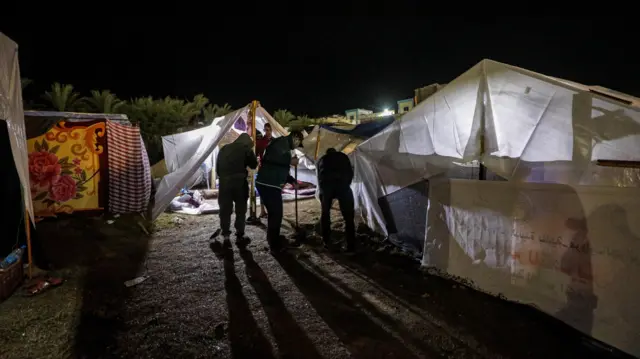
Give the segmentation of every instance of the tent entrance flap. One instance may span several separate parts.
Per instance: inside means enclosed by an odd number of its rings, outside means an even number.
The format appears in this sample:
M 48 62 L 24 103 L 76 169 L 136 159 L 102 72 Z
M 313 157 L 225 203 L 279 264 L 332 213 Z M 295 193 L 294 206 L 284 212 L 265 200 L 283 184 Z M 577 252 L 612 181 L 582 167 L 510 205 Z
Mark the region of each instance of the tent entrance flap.
M 251 110 L 254 106 L 254 102 L 244 107 L 214 120 L 211 124 L 203 128 L 162 137 L 166 167 L 169 173 L 160 180 L 156 191 L 154 207 L 152 213 L 152 219 L 156 219 L 169 205 L 180 189 L 193 184 L 192 178 L 199 175 L 197 172 L 205 161 L 211 164 L 212 170 L 214 170 L 218 146 L 231 142 L 241 134 L 249 131 L 253 133 L 253 129 L 263 130 L 265 124 L 269 123 L 273 130 L 273 137 L 287 136 L 287 131 L 255 100 L 255 124 Z

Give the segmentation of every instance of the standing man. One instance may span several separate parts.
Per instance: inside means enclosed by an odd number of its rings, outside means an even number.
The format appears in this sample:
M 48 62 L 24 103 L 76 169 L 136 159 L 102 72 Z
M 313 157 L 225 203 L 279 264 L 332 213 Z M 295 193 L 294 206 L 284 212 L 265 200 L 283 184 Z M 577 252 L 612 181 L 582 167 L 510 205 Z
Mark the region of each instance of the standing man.
M 253 142 L 250 136 L 246 133 L 242 133 L 235 141 L 222 147 L 219 152 L 217 159 L 216 168 L 219 181 L 219 194 L 218 201 L 220 209 L 219 214 L 221 229 L 225 245 L 230 245 L 230 234 L 231 216 L 235 203 L 235 225 L 237 240 L 239 242 L 244 241 L 245 219 L 247 208 L 247 201 L 249 197 L 248 175 L 247 168 L 255 169 L 257 166 L 257 158 L 253 150 Z
M 262 159 L 265 151 L 272 139 L 272 129 L 270 123 L 266 123 L 263 128 L 264 132 L 264 136 L 256 140 L 256 154 L 258 157 L 260 163 L 262 163 Z M 261 198 L 260 209 L 260 213 L 259 218 L 267 218 L 267 212 Z
M 299 131 L 292 131 L 289 135 L 273 139 L 267 147 L 263 156 L 261 164 L 256 181 L 256 186 L 260 195 L 261 201 L 265 206 L 268 212 L 267 240 L 272 251 L 281 251 L 287 243 L 280 237 L 280 232 L 283 216 L 282 190 L 285 184 L 292 182 L 297 185 L 292 179 L 290 175 L 290 166 L 298 166 L 298 157 L 292 157 L 292 150 L 302 146 L 303 134 Z
M 354 198 L 350 186 L 353 179 L 353 170 L 350 160 L 346 154 L 337 151 L 333 148 L 329 148 L 324 156 L 317 161 L 318 179 L 322 212 L 321 217 L 322 236 L 326 247 L 330 249 L 332 245 L 331 238 L 331 230 L 330 213 L 334 198 L 338 200 L 340 208 L 345 224 L 347 247 L 347 252 L 355 252 L 355 246 Z

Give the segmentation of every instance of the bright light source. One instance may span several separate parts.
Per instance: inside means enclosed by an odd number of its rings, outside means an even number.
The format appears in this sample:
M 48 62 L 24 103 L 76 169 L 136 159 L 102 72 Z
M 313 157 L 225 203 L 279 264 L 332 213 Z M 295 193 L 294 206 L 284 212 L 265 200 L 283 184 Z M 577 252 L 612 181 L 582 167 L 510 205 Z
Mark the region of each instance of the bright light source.
M 395 114 L 393 113 L 395 112 L 388 110 L 390 109 L 384 109 L 382 113 L 381 112 L 380 116 L 387 116 Z

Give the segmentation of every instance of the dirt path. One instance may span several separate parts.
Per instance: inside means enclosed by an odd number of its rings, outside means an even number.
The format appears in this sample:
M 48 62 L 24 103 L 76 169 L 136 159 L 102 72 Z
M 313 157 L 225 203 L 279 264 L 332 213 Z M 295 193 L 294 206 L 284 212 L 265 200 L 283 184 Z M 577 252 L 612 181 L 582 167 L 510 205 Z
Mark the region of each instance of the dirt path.
M 407 258 L 379 252 L 363 245 L 372 241 L 363 237 L 362 252 L 353 257 L 323 251 L 314 235 L 303 249 L 275 256 L 267 251 L 263 227 L 248 227 L 247 233 L 253 240 L 247 248 L 225 248 L 210 241 L 209 236 L 218 226 L 216 216 L 183 217 L 182 223 L 174 225 L 172 217 L 163 216 L 163 226 L 149 242 L 110 251 L 83 276 L 84 280 L 70 281 L 64 291 L 76 283 L 79 287 L 72 300 L 78 301 L 75 323 L 75 332 L 70 335 L 41 332 L 38 337 L 71 337 L 70 347 L 66 349 L 48 343 L 39 354 L 6 356 L 11 358 L 34 357 L 123 358 L 341 358 L 518 358 L 590 357 L 594 355 L 573 331 L 529 308 L 505 302 L 437 277 L 425 275 Z M 311 230 L 319 215 L 316 201 L 304 201 L 300 209 L 302 223 Z M 123 282 L 143 273 L 151 277 L 136 287 L 124 288 Z M 53 300 L 65 292 L 51 291 L 38 300 Z M 10 306 L 23 310 L 26 304 L 12 299 Z M 11 344 L 18 348 L 20 335 L 16 334 Z M 293 206 L 288 204 L 285 212 L 291 217 Z M 64 328 L 70 328 L 69 321 L 65 319 Z

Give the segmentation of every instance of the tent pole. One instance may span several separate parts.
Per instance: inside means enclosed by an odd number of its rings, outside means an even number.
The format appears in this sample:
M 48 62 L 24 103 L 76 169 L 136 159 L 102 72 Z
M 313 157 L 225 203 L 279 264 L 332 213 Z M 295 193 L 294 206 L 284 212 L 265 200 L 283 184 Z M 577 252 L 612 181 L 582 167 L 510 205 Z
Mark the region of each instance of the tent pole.
M 251 176 L 250 181 L 250 211 L 249 218 L 253 219 L 257 218 L 256 212 L 257 212 L 256 204 L 255 181 L 254 171 L 250 171 Z M 256 148 L 256 112 L 259 105 L 258 101 L 254 100 L 251 104 L 250 112 L 251 120 L 251 136 L 253 144 L 253 150 L 255 154 Z
M 33 263 L 32 254 L 31 237 L 30 224 L 31 224 L 28 210 L 25 209 L 25 223 L 27 247 L 28 257 L 28 273 L 29 279 L 32 279 L 32 273 Z
M 321 128 L 322 127 L 318 126 L 318 130 L 316 144 L 315 148 L 314 161 L 316 161 L 318 160 L 320 145 L 320 134 Z

